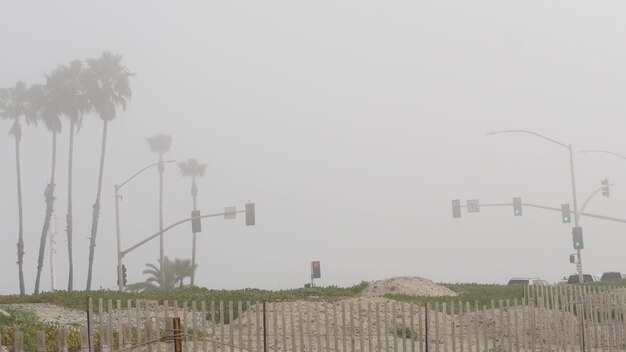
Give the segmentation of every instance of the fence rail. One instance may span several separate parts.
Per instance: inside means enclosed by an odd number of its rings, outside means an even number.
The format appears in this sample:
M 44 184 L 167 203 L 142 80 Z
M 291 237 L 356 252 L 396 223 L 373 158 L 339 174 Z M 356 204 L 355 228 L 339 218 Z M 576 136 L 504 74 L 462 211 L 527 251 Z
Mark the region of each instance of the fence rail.
M 334 302 L 193 302 L 189 303 L 144 301 L 98 301 L 96 307 L 89 300 L 87 325 L 80 328 L 60 328 L 56 345 L 51 348 L 43 332 L 37 332 L 37 352 L 56 351 L 64 352 L 73 350 L 106 352 L 140 350 L 144 352 L 174 351 L 173 317 L 180 317 L 183 352 L 295 351 L 310 352 L 369 352 L 382 351 L 405 352 L 435 352 L 618 351 L 626 351 L 626 289 L 619 287 L 609 288 L 559 285 L 551 287 L 526 287 L 522 299 L 491 301 L 489 305 L 480 305 L 476 302 L 436 302 L 419 305 L 379 298 L 362 297 Z M 24 352 L 24 334 L 15 331 L 12 346 L 15 352 Z M 79 343 L 67 344 L 70 334 L 80 335 Z

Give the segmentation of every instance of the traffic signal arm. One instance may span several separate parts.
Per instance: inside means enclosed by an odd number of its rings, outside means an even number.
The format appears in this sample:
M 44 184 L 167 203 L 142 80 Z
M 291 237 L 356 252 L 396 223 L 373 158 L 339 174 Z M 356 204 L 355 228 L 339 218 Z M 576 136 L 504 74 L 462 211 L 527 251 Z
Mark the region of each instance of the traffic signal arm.
M 603 215 L 584 212 L 584 211 L 579 212 L 580 216 L 584 216 L 594 218 L 610 221 L 622 223 L 626 223 L 626 219 Z M 554 207 L 525 203 L 521 203 L 525 207 L 535 208 L 554 211 L 558 212 L 562 212 L 562 209 L 559 207 Z M 480 204 L 481 208 L 486 207 L 510 207 L 514 204 L 510 203 L 495 203 L 493 204 Z M 573 209 L 571 212 L 572 216 L 574 214 Z M 466 206 L 461 205 L 462 208 Z
M 162 233 L 158 232 L 143 240 L 121 252 L 121 255 L 124 256 L 130 252 L 136 249 L 146 243 L 158 237 Z M 189 217 L 191 218 L 184 219 L 170 225 L 164 228 L 163 233 L 177 226 L 186 222 L 192 221 L 193 218 Z M 220 217 L 226 214 L 222 212 L 222 213 L 204 215 L 197 217 L 200 219 L 212 217 Z M 246 210 L 239 210 L 241 211 L 236 211 L 236 213 L 247 213 Z

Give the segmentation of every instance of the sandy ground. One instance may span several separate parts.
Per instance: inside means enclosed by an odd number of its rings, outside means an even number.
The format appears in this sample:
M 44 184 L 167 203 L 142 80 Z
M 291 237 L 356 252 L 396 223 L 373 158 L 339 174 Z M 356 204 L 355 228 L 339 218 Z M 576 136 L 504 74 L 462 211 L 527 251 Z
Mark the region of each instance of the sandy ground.
M 395 277 L 372 282 L 362 293 L 363 296 L 382 296 L 388 294 L 401 294 L 413 296 L 457 296 L 457 293 L 447 288 L 437 284 L 428 279 L 419 277 Z
M 41 321 L 45 323 L 74 326 L 86 325 L 86 315 L 83 311 L 69 308 L 62 307 L 57 305 L 44 303 L 32 303 L 30 304 L 9 304 L 1 306 L 3 307 L 8 307 L 30 312 L 38 316 Z

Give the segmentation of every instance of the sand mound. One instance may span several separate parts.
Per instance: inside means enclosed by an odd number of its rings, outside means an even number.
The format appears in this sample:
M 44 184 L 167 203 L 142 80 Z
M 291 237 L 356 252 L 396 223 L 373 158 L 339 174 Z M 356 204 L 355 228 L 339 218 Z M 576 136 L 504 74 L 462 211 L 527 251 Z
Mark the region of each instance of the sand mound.
M 415 296 L 458 296 L 455 292 L 447 288 L 437 284 L 428 279 L 417 277 L 396 277 L 394 278 L 384 279 L 371 283 L 362 293 L 363 296 L 382 296 L 388 294 L 401 294 Z

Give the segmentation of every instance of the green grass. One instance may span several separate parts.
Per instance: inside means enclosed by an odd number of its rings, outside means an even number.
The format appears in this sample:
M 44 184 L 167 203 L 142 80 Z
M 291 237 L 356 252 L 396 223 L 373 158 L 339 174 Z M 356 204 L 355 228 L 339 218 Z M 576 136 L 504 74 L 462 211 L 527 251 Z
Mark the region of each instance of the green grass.
M 458 294 L 458 296 L 443 296 L 432 297 L 400 295 L 395 294 L 391 295 L 385 295 L 386 298 L 418 304 L 426 304 L 428 301 L 432 303 L 437 302 L 450 304 L 460 302 L 470 302 L 473 310 L 476 301 L 481 307 L 484 305 L 491 306 L 491 299 L 495 301 L 497 307 L 499 300 L 507 301 L 508 298 L 512 303 L 515 298 L 521 302 L 524 293 L 523 286 L 475 284 L 441 284 L 450 289 Z
M 204 288 L 192 288 L 178 289 L 167 292 L 154 292 L 138 293 L 120 292 L 109 290 L 103 290 L 87 292 L 81 291 L 68 292 L 64 291 L 47 292 L 34 295 L 21 296 L 17 295 L 0 296 L 0 304 L 23 303 L 50 303 L 77 309 L 85 309 L 87 298 L 92 297 L 96 308 L 98 299 L 106 301 L 110 299 L 114 301 L 120 299 L 125 307 L 127 300 L 132 300 L 134 305 L 135 299 L 146 300 L 154 300 L 162 303 L 167 300 L 171 304 L 175 301 L 179 302 L 204 301 L 224 301 L 227 308 L 228 302 L 249 301 L 253 304 L 258 301 L 266 301 L 270 302 L 285 301 L 310 300 L 329 301 L 357 296 L 367 285 L 366 281 L 348 288 L 342 288 L 335 286 L 307 288 L 275 291 L 253 289 L 231 290 L 211 290 Z M 105 303 L 105 311 L 108 305 Z
M 11 315 L 8 317 L 0 314 L 0 335 L 2 338 L 2 344 L 6 346 L 10 347 L 10 351 L 13 350 L 14 342 L 14 331 L 21 331 L 24 336 L 23 341 L 25 351 L 32 351 L 36 350 L 37 344 L 37 331 L 43 331 L 46 336 L 47 351 L 56 351 L 58 348 L 58 335 L 59 327 L 52 324 L 45 324 L 39 321 L 37 317 L 32 313 L 8 307 L 0 306 L 5 311 Z M 70 329 L 68 335 L 68 349 L 78 349 L 80 345 L 80 336 L 78 330 Z

